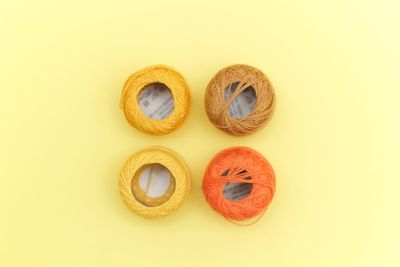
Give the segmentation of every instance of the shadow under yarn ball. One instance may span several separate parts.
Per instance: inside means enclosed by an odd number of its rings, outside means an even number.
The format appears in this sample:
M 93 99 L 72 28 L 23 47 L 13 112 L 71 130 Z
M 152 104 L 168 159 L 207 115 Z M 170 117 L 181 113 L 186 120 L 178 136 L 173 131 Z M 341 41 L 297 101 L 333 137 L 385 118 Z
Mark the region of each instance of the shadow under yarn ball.
M 271 117 L 273 112 L 275 101 L 274 91 L 272 86 L 266 75 L 259 70 L 251 66 L 240 64 L 227 67 L 221 70 L 212 78 L 207 87 L 205 97 L 205 107 L 209 120 L 218 128 L 230 134 L 239 136 L 250 134 L 265 126 Z

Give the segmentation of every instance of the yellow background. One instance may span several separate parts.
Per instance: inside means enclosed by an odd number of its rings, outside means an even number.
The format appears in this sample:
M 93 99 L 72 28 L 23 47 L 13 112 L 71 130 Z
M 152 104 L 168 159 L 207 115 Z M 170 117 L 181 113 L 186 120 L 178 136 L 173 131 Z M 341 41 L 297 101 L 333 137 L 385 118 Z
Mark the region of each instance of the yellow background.
M 13 1 L 1 1 L 0 8 L 0 167 L 0 266 L 308 266 L 399 266 L 399 198 L 400 176 L 397 170 L 399 158 L 399 127 L 400 68 L 399 5 L 397 0 L 277 1 L 108 1 Z M 267 213 L 256 225 L 242 228 L 229 223 L 211 209 L 205 201 L 200 189 L 203 172 L 209 160 L 218 150 L 235 145 L 244 145 L 257 149 L 269 159 L 277 174 L 277 193 Z M 131 153 L 147 145 L 162 145 L 175 150 L 187 161 L 192 174 L 192 193 L 183 207 L 163 220 L 147 220 L 134 215 L 120 200 L 117 183 L 120 168 Z M 226 135 L 212 126 L 205 115 L 203 100 L 206 84 L 219 69 L 233 63 L 244 63 L 256 66 L 267 74 L 275 87 L 277 96 L 276 114 L 268 126 L 254 135 L 241 138 Z M 186 77 L 192 89 L 193 100 L 191 113 L 182 127 L 168 136 L 156 137 L 144 134 L 130 127 L 119 109 L 119 97 L 125 79 L 133 72 L 146 66 L 159 63 L 174 66 Z

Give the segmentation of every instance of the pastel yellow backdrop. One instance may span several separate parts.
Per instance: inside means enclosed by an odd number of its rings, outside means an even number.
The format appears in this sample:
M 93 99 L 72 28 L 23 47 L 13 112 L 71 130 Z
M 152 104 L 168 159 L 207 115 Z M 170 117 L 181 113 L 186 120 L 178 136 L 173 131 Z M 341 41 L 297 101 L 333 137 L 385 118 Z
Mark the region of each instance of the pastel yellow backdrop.
M 0 8 L 0 126 L 0 212 L 0 266 L 315 266 L 399 266 L 399 174 L 396 170 L 399 156 L 399 114 L 397 109 L 400 83 L 399 1 L 315 0 L 293 1 L 124 1 L 26 1 L 1 1 Z M 204 200 L 200 187 L 204 169 L 213 155 L 224 147 L 247 145 L 263 153 L 275 168 L 277 179 L 277 193 L 267 213 L 256 225 L 243 228 L 229 223 L 213 211 Z M 162 220 L 147 220 L 134 215 L 120 200 L 117 184 L 120 167 L 132 152 L 149 145 L 166 146 L 178 152 L 189 164 L 192 175 L 192 193 L 184 206 L 172 215 Z M 203 98 L 207 83 L 220 68 L 233 63 L 244 63 L 256 66 L 268 75 L 276 89 L 277 103 L 275 116 L 266 128 L 254 135 L 242 138 L 229 136 L 215 129 L 205 117 Z M 135 70 L 158 63 L 174 66 L 186 77 L 192 89 L 193 101 L 191 113 L 183 127 L 167 136 L 155 137 L 141 133 L 129 126 L 119 108 L 119 97 L 125 79 Z

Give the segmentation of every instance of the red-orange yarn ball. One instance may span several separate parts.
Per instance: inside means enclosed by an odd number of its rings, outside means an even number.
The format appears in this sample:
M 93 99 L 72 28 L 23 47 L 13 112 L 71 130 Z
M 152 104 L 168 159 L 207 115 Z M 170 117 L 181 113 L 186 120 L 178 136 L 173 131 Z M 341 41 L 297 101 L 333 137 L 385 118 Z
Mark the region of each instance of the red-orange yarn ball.
M 261 216 L 268 206 L 274 196 L 275 190 L 275 174 L 270 164 L 261 154 L 254 150 L 246 147 L 233 147 L 221 151 L 215 156 L 209 164 L 204 175 L 202 188 L 206 199 L 213 209 L 231 221 L 245 221 L 258 215 Z

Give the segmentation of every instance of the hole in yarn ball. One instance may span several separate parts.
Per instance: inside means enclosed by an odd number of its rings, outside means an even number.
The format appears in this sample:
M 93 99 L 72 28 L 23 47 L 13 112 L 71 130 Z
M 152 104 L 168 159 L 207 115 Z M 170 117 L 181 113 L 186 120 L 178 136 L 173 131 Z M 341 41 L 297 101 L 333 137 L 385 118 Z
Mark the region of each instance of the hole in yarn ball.
M 131 183 L 131 189 L 133 194 L 138 201 L 144 205 L 149 206 L 158 206 L 164 203 L 169 200 L 173 193 L 175 189 L 175 180 L 173 176 L 167 168 L 160 164 L 149 164 L 143 166 L 137 173 Z
M 225 184 L 223 192 L 224 197 L 228 200 L 233 201 L 238 201 L 243 199 L 250 195 L 253 185 L 252 183 L 245 183 L 229 182 Z M 224 171 L 221 175 L 221 176 L 225 176 L 229 173 L 229 169 Z M 246 169 L 241 171 L 236 174 L 238 175 L 247 173 Z M 251 180 L 251 177 L 246 177 L 242 179 L 248 180 Z
M 145 86 L 140 92 L 137 98 L 140 108 L 143 114 L 149 118 L 157 120 L 162 120 L 166 118 L 173 112 L 174 108 L 174 100 L 170 90 L 165 84 L 161 83 L 152 83 Z
M 232 102 L 228 110 L 228 112 L 231 117 L 239 119 L 247 116 L 252 113 L 255 107 L 257 99 L 255 91 L 252 86 L 248 86 L 238 94 L 236 98 Z M 227 102 L 233 94 L 241 82 L 234 82 L 225 88 L 225 96 L 224 98 Z

